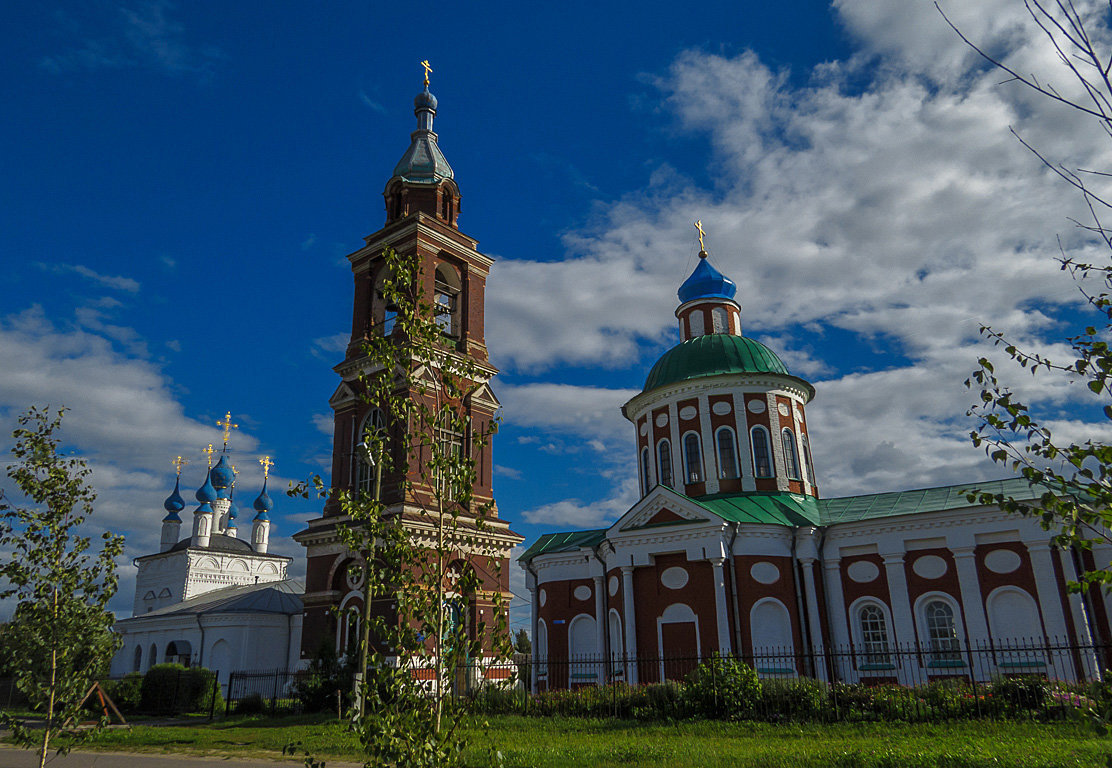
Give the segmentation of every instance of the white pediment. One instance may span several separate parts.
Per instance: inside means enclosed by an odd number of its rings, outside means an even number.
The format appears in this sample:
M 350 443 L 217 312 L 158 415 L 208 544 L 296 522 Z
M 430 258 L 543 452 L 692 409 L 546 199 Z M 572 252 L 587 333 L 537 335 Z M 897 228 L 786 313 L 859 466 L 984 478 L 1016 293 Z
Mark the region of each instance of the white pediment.
M 483 384 L 471 394 L 471 398 L 472 402 L 488 406 L 492 410 L 497 409 L 501 405 L 489 384 Z
M 356 400 L 356 395 L 352 387 L 347 382 L 341 382 L 329 400 L 329 404 L 333 409 L 337 409 Z
M 686 523 L 705 523 L 716 519 L 712 515 L 689 499 L 664 486 L 657 486 L 621 517 L 610 529 L 610 533 L 638 529 L 654 524 L 666 522 L 678 525 Z M 666 520 L 657 520 L 658 517 L 669 518 Z

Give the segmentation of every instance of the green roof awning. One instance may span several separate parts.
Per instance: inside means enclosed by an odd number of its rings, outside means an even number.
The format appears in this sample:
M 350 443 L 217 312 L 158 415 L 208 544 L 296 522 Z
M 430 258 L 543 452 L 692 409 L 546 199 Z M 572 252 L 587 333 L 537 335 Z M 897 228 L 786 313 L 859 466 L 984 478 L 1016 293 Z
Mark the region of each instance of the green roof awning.
M 517 559 L 521 562 L 528 562 L 538 555 L 551 553 L 573 551 L 582 547 L 590 547 L 596 545 L 605 538 L 606 529 L 597 529 L 547 534 L 543 535 Z
M 819 501 L 809 496 L 786 493 L 753 493 L 735 494 L 719 494 L 692 499 L 698 505 L 729 522 L 775 524 L 790 526 L 807 526 L 819 524 L 820 516 Z

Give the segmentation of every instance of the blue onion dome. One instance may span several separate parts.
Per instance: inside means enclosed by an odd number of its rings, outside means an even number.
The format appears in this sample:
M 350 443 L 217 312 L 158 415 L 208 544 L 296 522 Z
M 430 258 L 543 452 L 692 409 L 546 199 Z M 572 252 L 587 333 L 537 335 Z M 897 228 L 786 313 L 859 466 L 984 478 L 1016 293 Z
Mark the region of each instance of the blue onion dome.
M 695 269 L 686 281 L 682 284 L 677 293 L 680 302 L 685 303 L 699 299 L 720 299 L 733 300 L 737 290 L 736 284 L 710 264 L 705 251 L 699 253 L 699 262 Z
M 437 110 L 437 99 L 429 90 L 428 85 L 426 85 L 423 91 L 416 96 L 414 100 L 414 104 L 415 110 L 419 110 L 425 108 Z
M 228 510 L 227 518 L 229 522 L 229 527 L 234 527 L 234 522 L 238 515 L 238 505 L 234 502 L 234 498 L 231 498 Z
M 180 476 L 175 483 L 175 487 L 172 493 L 164 502 L 164 509 L 172 515 L 176 516 L 178 512 L 184 510 L 185 506 L 184 500 L 180 494 L 179 486 L 180 484 Z
M 211 505 L 208 501 L 203 501 L 194 512 L 194 514 L 213 514 L 214 511 Z
M 217 492 L 211 480 L 211 473 L 206 473 L 204 484 L 196 491 L 195 495 L 197 499 L 202 505 L 206 505 L 217 499 Z
M 214 466 L 210 472 L 210 476 L 212 484 L 217 490 L 224 490 L 229 488 L 235 482 L 235 474 L 233 469 L 227 459 L 227 454 L 222 454 L 218 463 Z
M 257 513 L 255 520 L 269 520 L 268 512 L 273 509 L 274 504 L 271 498 L 267 492 L 267 484 L 264 479 L 264 485 L 260 493 L 254 502 L 253 506 Z

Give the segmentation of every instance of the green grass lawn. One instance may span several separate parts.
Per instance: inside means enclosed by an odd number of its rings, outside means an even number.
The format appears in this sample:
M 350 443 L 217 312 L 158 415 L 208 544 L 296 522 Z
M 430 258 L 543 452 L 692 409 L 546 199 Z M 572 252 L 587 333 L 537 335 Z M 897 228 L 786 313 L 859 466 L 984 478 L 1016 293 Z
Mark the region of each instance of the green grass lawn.
M 706 721 L 693 721 L 669 724 L 608 720 L 498 716 L 470 724 L 469 767 L 493 766 L 492 754 L 501 752 L 504 768 L 559 768 L 574 766 L 678 768 L 682 766 L 785 768 L 1060 768 L 1075 766 L 1104 768 L 1112 751 L 1112 739 L 1097 737 L 1085 725 L 1006 722 L 959 722 L 935 725 L 871 724 L 802 725 L 737 724 Z M 298 740 L 317 757 L 359 761 L 356 742 L 340 723 L 322 718 L 268 718 L 256 717 L 184 726 L 138 725 L 129 730 L 116 729 L 101 734 L 92 749 L 279 757 L 284 745 Z

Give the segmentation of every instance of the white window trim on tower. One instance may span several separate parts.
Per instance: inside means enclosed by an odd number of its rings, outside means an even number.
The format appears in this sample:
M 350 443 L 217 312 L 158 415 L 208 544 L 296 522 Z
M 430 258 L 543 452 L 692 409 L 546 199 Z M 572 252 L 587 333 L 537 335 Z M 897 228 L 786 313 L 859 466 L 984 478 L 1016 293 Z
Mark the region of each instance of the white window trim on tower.
M 693 430 L 689 430 L 682 435 L 681 439 L 683 459 L 684 477 L 685 484 L 692 484 L 705 482 L 704 462 L 702 458 L 701 441 L 699 433 Z M 689 450 L 693 444 L 696 454 L 693 469 L 692 465 L 692 458 Z
M 674 482 L 675 478 L 674 471 L 675 466 L 674 457 L 672 454 L 670 440 L 667 438 L 663 438 L 656 443 L 656 459 L 658 484 L 674 489 Z M 664 471 L 665 467 L 663 461 L 667 457 L 667 465 L 668 473 Z
M 750 430 L 750 443 L 754 474 L 754 477 L 758 479 L 769 479 L 775 477 L 775 457 L 769 431 L 764 425 L 756 424 Z M 758 431 L 763 434 L 765 441 L 768 472 L 764 474 L 760 473 L 756 443 L 754 436 Z
M 714 432 L 715 452 L 718 470 L 718 477 L 720 480 L 727 479 L 736 479 L 741 477 L 741 470 L 738 452 L 738 443 L 736 437 L 736 433 L 732 427 L 728 426 L 721 426 Z M 733 453 L 734 475 L 726 475 L 726 469 L 723 463 L 721 452 L 721 435 L 724 431 L 730 434 L 730 441 Z
M 802 481 L 802 476 L 799 459 L 799 449 L 794 432 L 790 427 L 783 427 L 781 430 L 781 441 L 784 454 L 785 473 L 788 479 L 793 480 Z

